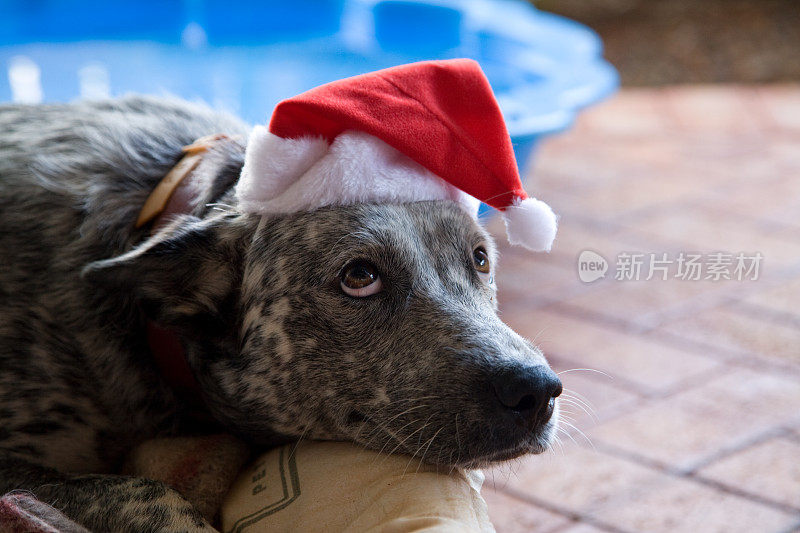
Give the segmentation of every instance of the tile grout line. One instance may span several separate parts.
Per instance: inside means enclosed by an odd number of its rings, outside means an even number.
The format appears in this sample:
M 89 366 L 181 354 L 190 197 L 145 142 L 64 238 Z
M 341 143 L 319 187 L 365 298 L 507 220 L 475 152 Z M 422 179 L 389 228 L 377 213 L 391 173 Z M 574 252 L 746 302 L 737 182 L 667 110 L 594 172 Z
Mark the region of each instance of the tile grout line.
M 757 293 L 762 293 L 781 286 L 794 276 L 794 270 L 791 268 L 791 277 L 777 280 L 768 280 L 765 288 L 762 284 L 757 287 L 737 284 L 733 284 L 724 291 L 718 294 L 702 294 L 696 297 L 676 304 L 666 310 L 645 314 L 646 317 L 654 317 L 650 320 L 657 324 L 647 331 L 652 331 L 670 322 L 693 315 L 697 314 L 698 310 L 705 310 L 741 302 L 744 297 Z M 782 269 L 781 274 L 787 274 Z
M 588 513 L 568 509 L 522 492 L 510 487 L 505 487 L 502 489 L 496 489 L 504 494 L 534 505 L 548 511 L 568 518 L 574 522 L 583 522 L 612 533 L 636 533 L 631 531 L 625 530 L 608 523 L 598 520 Z
M 733 372 L 735 367 L 727 365 L 722 365 L 695 374 L 681 381 L 674 386 L 658 389 L 648 389 L 635 382 L 616 376 L 611 376 L 615 378 L 609 382 L 604 381 L 600 383 L 624 392 L 632 392 L 636 397 L 621 402 L 613 408 L 608 408 L 607 413 L 593 417 L 587 413 L 594 421 L 596 425 L 612 421 L 635 411 L 653 404 L 658 401 L 667 399 L 682 393 L 692 391 L 705 384 L 711 379 L 721 378 Z M 568 362 L 573 363 L 570 359 L 551 353 L 550 357 L 561 364 Z M 583 377 L 590 380 L 599 382 L 591 373 Z M 631 388 L 619 387 L 620 383 L 627 384 Z
M 773 439 L 785 437 L 790 434 L 790 430 L 785 426 L 781 424 L 754 435 L 750 439 L 745 439 L 735 444 L 719 450 L 705 458 L 696 462 L 689 468 L 685 469 L 684 474 L 691 476 L 698 475 L 698 471 L 718 461 L 720 461 L 758 445 Z
M 637 397 L 621 402 L 612 408 L 608 408 L 605 413 L 590 417 L 593 422 L 592 428 L 603 424 L 614 421 L 637 411 L 654 405 L 658 402 L 662 400 L 668 399 L 675 395 L 694 390 L 706 383 L 704 379 L 709 373 L 714 379 L 723 377 L 733 372 L 733 368 L 729 367 L 711 369 L 698 374 L 689 379 L 682 382 L 675 387 L 655 392 L 651 394 Z M 786 436 L 791 438 L 791 432 Z M 591 428 L 586 428 L 588 432 Z
M 800 520 L 798 520 L 795 524 L 784 530 L 778 533 L 800 533 Z
M 696 350 L 704 350 L 715 353 L 726 354 L 720 361 L 728 365 L 739 368 L 764 372 L 777 373 L 783 375 L 790 374 L 796 377 L 800 375 L 800 366 L 790 363 L 782 363 L 771 359 L 767 359 L 759 354 L 710 345 L 701 341 L 686 340 L 668 332 L 657 332 L 651 337 L 670 345 L 679 347 L 683 344 L 686 347 Z
M 658 460 L 652 459 L 643 455 L 625 450 L 601 441 L 596 441 L 592 447 L 598 452 L 631 462 L 659 472 L 674 478 L 687 480 L 716 490 L 760 504 L 785 513 L 792 514 L 800 513 L 800 507 L 795 507 L 744 491 L 704 477 L 692 474 L 694 467 L 690 470 L 673 467 Z M 724 457 L 741 450 L 737 449 L 721 452 L 721 456 Z M 750 442 L 746 445 L 741 447 L 742 451 L 754 443 Z M 769 430 L 767 434 L 771 434 L 776 430 Z
M 742 300 L 737 302 L 738 309 L 734 307 L 731 311 L 757 320 L 761 317 L 767 317 L 766 323 L 777 324 L 791 328 L 800 328 L 800 316 L 789 312 L 780 311 L 755 303 Z
M 692 480 L 707 487 L 755 502 L 792 515 L 800 514 L 800 508 L 757 495 L 753 493 L 701 476 L 687 475 L 686 479 Z
M 726 364 L 731 364 L 744 368 L 751 369 L 753 362 L 758 363 L 760 370 L 768 370 L 783 373 L 789 373 L 800 376 L 800 367 L 792 364 L 781 363 L 764 357 L 756 353 L 731 349 L 707 344 L 701 341 L 697 341 L 676 336 L 668 332 L 658 332 L 618 318 L 587 310 L 563 302 L 553 304 L 542 309 L 546 311 L 550 311 L 569 318 L 586 321 L 595 325 L 609 326 L 622 333 L 634 335 L 641 339 L 648 340 L 654 340 L 662 344 L 677 348 L 690 349 L 697 355 Z

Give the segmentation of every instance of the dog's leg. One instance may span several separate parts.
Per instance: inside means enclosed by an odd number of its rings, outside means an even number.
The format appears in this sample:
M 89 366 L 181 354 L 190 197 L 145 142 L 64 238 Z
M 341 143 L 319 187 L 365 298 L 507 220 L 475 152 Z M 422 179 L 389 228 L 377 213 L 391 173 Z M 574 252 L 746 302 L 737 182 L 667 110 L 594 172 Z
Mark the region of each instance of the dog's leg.
M 194 507 L 177 492 L 160 482 L 141 478 L 106 475 L 92 475 L 70 476 L 36 465 L 25 460 L 0 453 L 0 495 L 10 491 L 22 490 L 32 493 L 37 499 L 54 507 L 71 519 L 94 531 L 113 531 L 137 533 L 154 531 L 165 532 L 216 532 Z

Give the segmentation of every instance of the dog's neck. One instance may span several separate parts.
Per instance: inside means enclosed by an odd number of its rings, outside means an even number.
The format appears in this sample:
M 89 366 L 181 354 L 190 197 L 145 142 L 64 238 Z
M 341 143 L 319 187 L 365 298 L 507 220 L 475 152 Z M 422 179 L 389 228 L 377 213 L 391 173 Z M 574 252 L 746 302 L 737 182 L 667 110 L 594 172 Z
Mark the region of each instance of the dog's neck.
M 137 229 L 151 222 L 150 233 L 155 233 L 167 225 L 176 215 L 187 214 L 195 211 L 201 201 L 203 184 L 195 171 L 202 162 L 207 153 L 221 143 L 237 142 L 226 135 L 219 134 L 204 137 L 183 148 L 183 156 L 179 161 L 165 176 L 153 190 L 143 206 L 136 223 Z M 146 326 L 147 341 L 155 362 L 163 378 L 179 397 L 195 408 L 203 405 L 201 390 L 188 363 L 181 337 L 174 331 L 163 327 L 148 319 Z

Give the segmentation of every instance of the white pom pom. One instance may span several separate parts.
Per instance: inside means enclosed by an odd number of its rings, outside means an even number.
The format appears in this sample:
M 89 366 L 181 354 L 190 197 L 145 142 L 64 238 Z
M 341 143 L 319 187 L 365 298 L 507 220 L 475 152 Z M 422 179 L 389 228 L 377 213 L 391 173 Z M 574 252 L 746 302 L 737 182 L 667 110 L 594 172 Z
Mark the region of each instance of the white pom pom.
M 505 209 L 502 214 L 506 227 L 508 240 L 513 245 L 520 245 L 533 251 L 549 251 L 555 238 L 557 227 L 557 217 L 547 204 L 534 198 L 528 198 Z

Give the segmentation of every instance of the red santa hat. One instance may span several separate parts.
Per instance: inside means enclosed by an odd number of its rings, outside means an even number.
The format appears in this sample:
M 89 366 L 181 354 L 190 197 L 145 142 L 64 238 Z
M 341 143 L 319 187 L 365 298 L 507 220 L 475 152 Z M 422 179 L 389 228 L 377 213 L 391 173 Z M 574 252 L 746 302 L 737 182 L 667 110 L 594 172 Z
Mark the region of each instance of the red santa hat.
M 279 214 L 316 209 L 323 206 L 362 203 L 396 203 L 427 200 L 455 200 L 474 217 L 480 201 L 502 211 L 510 242 L 537 251 L 550 250 L 556 231 L 556 217 L 548 205 L 526 194 L 519 176 L 509 135 L 489 83 L 477 63 L 469 59 L 417 62 L 328 83 L 277 104 L 268 129 L 257 125 L 249 137 L 242 174 L 235 191 L 241 210 L 263 214 Z

